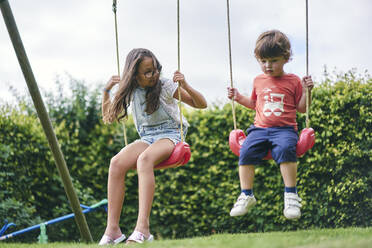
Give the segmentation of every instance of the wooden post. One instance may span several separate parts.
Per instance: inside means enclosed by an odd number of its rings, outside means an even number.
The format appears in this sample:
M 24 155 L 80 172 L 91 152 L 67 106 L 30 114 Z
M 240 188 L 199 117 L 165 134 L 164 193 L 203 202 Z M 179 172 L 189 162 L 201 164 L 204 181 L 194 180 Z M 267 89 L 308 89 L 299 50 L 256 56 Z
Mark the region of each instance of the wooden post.
M 68 169 L 54 131 L 48 114 L 42 99 L 30 64 L 19 33 L 9 4 L 7 0 L 0 0 L 1 11 L 16 54 L 24 76 L 30 93 L 42 126 L 45 133 L 59 173 L 62 179 L 63 185 L 71 206 L 75 215 L 75 220 L 78 226 L 82 239 L 87 242 L 93 242 L 91 234 L 84 215 L 82 212 L 79 201 L 73 186 Z

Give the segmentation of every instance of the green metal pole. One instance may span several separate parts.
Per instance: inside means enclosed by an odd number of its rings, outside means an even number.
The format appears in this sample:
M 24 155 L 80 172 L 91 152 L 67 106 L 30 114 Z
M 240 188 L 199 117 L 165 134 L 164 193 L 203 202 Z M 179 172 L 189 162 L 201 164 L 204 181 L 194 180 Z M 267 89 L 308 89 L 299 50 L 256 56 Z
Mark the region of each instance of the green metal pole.
M 82 239 L 87 242 L 93 242 L 91 234 L 84 215 L 80 206 L 79 200 L 74 189 L 67 166 L 52 126 L 50 119 L 43 102 L 32 70 L 29 62 L 19 33 L 9 4 L 7 0 L 0 0 L 1 11 L 16 54 L 24 76 L 38 115 L 43 128 L 49 143 L 50 148 L 53 154 L 58 171 L 62 179 L 63 185 L 71 206 L 75 215 L 75 220 L 78 226 Z

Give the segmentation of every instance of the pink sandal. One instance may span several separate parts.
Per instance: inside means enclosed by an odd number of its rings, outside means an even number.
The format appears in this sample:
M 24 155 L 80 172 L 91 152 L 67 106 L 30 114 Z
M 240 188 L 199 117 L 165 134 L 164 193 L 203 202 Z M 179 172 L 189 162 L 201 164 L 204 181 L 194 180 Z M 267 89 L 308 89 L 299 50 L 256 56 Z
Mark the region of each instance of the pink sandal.
M 138 243 L 151 242 L 154 240 L 153 234 L 152 236 L 151 233 L 147 239 L 144 234 L 140 232 L 135 230 L 129 237 L 126 242 L 131 241 Z
M 115 239 L 112 238 L 107 235 L 103 235 L 98 245 L 114 245 L 119 243 L 125 240 L 126 237 L 123 233 L 119 238 Z

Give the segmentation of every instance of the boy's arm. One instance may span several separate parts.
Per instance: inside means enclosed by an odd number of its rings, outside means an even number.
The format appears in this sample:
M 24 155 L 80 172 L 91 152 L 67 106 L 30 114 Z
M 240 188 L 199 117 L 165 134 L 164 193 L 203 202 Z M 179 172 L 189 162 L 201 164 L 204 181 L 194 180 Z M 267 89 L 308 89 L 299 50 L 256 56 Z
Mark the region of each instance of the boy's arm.
M 255 110 L 256 105 L 256 101 L 253 100 L 249 97 L 242 95 L 241 96 L 239 99 L 240 100 L 236 99 L 235 100 L 235 101 L 244 106 L 251 109 Z
M 308 88 L 309 106 L 310 108 L 311 100 L 311 91 L 314 85 L 312 80 L 311 77 L 312 76 L 304 76 L 302 80 L 302 96 L 298 104 L 297 105 L 297 111 L 303 113 L 307 112 L 306 111 L 306 88 Z
M 248 108 L 255 110 L 256 105 L 256 101 L 251 99 L 251 98 L 240 94 L 236 88 L 232 88 L 228 87 L 228 98 L 231 99 L 234 97 L 234 100 L 238 103 Z

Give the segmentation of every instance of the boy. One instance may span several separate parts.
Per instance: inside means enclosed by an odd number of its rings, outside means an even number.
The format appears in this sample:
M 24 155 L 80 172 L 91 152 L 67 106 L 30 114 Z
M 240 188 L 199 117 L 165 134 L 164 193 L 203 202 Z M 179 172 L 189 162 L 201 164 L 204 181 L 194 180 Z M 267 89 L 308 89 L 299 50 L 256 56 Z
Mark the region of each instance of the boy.
M 236 88 L 228 88 L 228 97 L 234 100 L 245 107 L 256 110 L 256 114 L 254 124 L 247 131 L 247 136 L 240 150 L 239 165 L 239 175 L 240 179 L 241 193 L 230 213 L 231 216 L 240 216 L 246 214 L 250 208 L 256 204 L 256 200 L 253 194 L 254 166 L 260 163 L 270 149 L 273 158 L 277 164 L 280 164 L 280 169 L 285 186 L 284 199 L 284 216 L 289 219 L 298 219 L 301 215 L 301 199 L 297 193 L 296 183 L 297 165 L 296 146 L 298 139 L 296 117 L 296 110 L 302 113 L 306 112 L 306 87 L 310 92 L 313 87 L 311 76 L 303 77 L 302 82 L 299 77 L 293 74 L 288 74 L 284 72 L 283 67 L 289 60 L 291 56 L 291 46 L 289 40 L 286 35 L 277 30 L 271 30 L 261 34 L 256 41 L 256 46 L 254 52 L 263 72 L 263 73 L 255 78 L 251 97 L 247 97 L 240 94 Z

